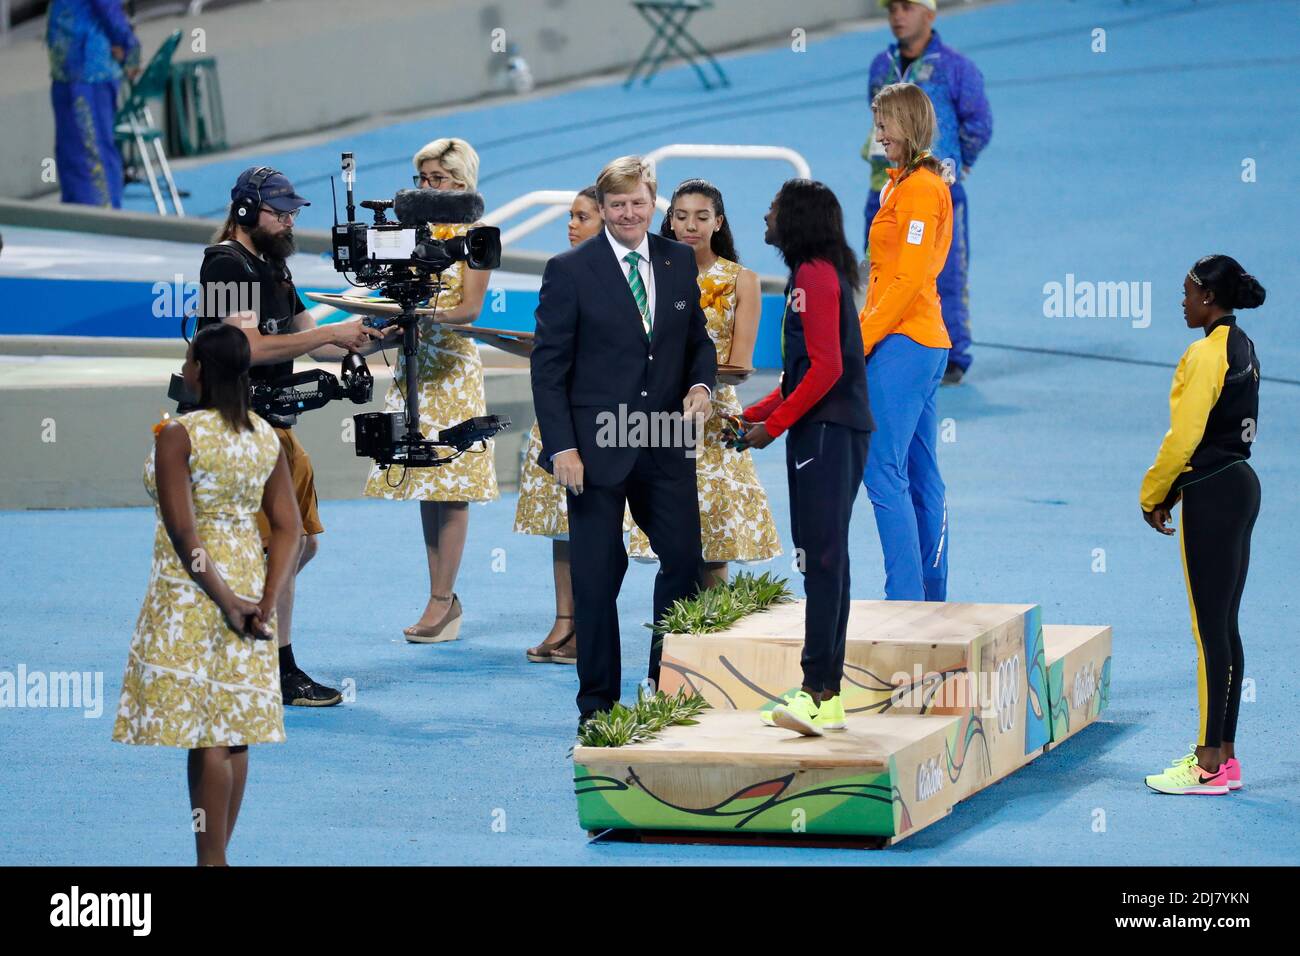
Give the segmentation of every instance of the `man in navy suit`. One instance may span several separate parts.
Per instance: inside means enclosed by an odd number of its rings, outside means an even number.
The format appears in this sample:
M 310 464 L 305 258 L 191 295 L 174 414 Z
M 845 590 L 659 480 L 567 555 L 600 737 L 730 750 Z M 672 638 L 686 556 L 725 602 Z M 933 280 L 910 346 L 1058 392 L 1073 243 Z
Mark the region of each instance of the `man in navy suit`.
M 605 224 L 603 232 L 549 260 L 542 279 L 531 362 L 532 392 L 543 445 L 539 461 L 567 490 L 578 657 L 580 724 L 620 700 L 621 666 L 617 600 L 627 565 L 622 529 L 625 502 L 661 562 L 654 587 L 654 620 L 657 624 L 675 601 L 697 593 L 702 562 L 694 442 L 711 412 L 711 391 L 716 378 L 716 355 L 701 307 L 694 254 L 689 246 L 647 232 L 655 207 L 656 180 L 651 166 L 633 155 L 609 162 L 596 181 Z M 657 685 L 661 647 L 657 631 L 650 652 L 648 675 Z

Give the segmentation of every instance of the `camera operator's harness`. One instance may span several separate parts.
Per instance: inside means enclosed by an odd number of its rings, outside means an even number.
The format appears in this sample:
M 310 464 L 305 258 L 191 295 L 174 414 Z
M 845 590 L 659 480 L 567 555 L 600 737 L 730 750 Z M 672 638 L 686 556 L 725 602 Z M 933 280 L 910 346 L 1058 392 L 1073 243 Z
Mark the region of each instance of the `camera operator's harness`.
M 318 368 L 282 377 L 272 382 L 253 381 L 250 390 L 250 405 L 255 412 L 273 423 L 286 427 L 292 426 L 300 413 L 322 407 L 331 401 L 346 398 L 357 404 L 366 404 L 371 400 L 373 392 L 373 378 L 362 356 L 356 353 L 350 353 L 343 359 L 340 377 Z M 188 392 L 182 376 L 173 373 L 167 396 L 183 405 L 197 405 L 201 398 Z M 257 281 L 258 275 L 242 252 L 235 248 L 233 240 L 217 247 L 231 246 L 222 254 L 238 261 L 251 278 Z M 258 328 L 264 334 L 274 334 L 276 330 L 266 325 L 264 316 L 258 315 Z M 181 335 L 188 343 L 187 324 L 188 316 L 181 317 Z

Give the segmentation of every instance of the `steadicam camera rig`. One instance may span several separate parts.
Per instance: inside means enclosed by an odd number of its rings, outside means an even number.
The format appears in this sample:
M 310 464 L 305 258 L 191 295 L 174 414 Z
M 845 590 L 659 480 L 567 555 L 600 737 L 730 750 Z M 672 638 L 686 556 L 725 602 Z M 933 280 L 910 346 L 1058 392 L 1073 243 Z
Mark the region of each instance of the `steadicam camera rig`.
M 298 414 L 319 408 L 334 400 L 347 399 L 356 404 L 366 404 L 372 399 L 373 378 L 362 356 L 350 352 L 343 360 L 339 377 L 321 369 L 313 369 L 283 377 L 272 382 L 254 381 L 250 390 L 250 406 L 258 414 L 266 417 L 276 425 L 287 426 L 295 425 Z M 183 406 L 197 406 L 202 399 L 189 391 L 181 375 L 172 373 L 167 396 Z
M 372 213 L 373 223 L 357 222 L 354 199 L 355 161 L 351 152 L 342 153 L 342 172 L 347 194 L 347 222 L 338 224 L 336 207 L 332 238 L 334 267 L 354 285 L 378 290 L 400 308 L 396 315 L 367 316 L 363 323 L 376 329 L 395 324 L 401 328 L 405 378 L 405 411 L 355 414 L 355 453 L 383 465 L 399 464 L 412 467 L 436 466 L 449 462 L 475 444 L 510 426 L 509 418 L 495 415 L 479 416 L 440 431 L 436 440 L 425 439 L 420 431 L 417 362 L 420 310 L 431 298 L 436 305 L 442 286 L 442 275 L 453 263 L 464 262 L 468 268 L 480 270 L 496 269 L 500 263 L 500 236 L 497 227 L 471 227 L 464 236 L 435 239 L 430 224 L 470 224 L 482 218 L 484 206 L 479 193 L 422 189 L 401 189 L 392 200 L 365 200 L 359 204 Z M 438 449 L 455 448 L 455 455 L 439 456 Z M 398 221 L 387 218 L 390 208 Z

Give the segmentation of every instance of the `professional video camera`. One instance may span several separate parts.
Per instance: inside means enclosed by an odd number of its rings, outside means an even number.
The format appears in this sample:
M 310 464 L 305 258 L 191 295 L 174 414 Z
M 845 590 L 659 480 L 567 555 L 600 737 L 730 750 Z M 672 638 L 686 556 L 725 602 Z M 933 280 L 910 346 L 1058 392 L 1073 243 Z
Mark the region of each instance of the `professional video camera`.
M 441 286 L 441 274 L 455 262 L 465 262 L 470 269 L 489 270 L 500 266 L 500 232 L 496 227 L 486 226 L 469 229 L 465 235 L 444 239 L 433 238 L 431 224 L 469 224 L 483 216 L 483 198 L 475 192 L 422 189 L 400 189 L 392 200 L 364 200 L 359 205 L 373 213 L 373 223 L 355 221 L 356 210 L 354 200 L 355 162 L 351 153 L 343 153 L 343 175 L 347 190 L 348 223 L 335 223 L 332 232 L 334 269 L 352 276 L 353 284 L 380 290 L 382 294 L 405 308 L 413 308 L 436 296 Z M 379 328 L 394 321 L 407 325 L 407 315 L 391 319 L 370 316 L 365 323 Z M 393 210 L 398 221 L 389 220 L 387 210 Z
M 250 405 L 254 411 L 281 426 L 292 426 L 300 413 L 322 407 L 330 401 L 347 398 L 356 404 L 366 404 L 372 399 L 373 378 L 362 356 L 350 352 L 342 361 L 341 379 L 321 369 L 309 370 L 283 377 L 273 382 L 258 381 L 251 384 Z M 184 406 L 197 405 L 201 399 L 187 390 L 182 375 L 172 374 L 167 396 Z
M 436 306 L 444 272 L 457 261 L 476 271 L 498 268 L 501 250 L 499 229 L 488 226 L 470 228 L 464 236 L 435 239 L 431 224 L 471 224 L 481 219 L 484 209 L 482 197 L 475 192 L 422 189 L 401 189 L 392 200 L 365 200 L 359 205 L 373 213 L 373 223 L 357 222 L 354 198 L 355 162 L 352 152 L 342 153 L 342 170 L 347 196 L 347 223 L 338 223 L 336 207 L 332 238 L 334 268 L 351 277 L 352 284 L 378 290 L 401 309 L 397 315 L 366 317 L 365 324 L 378 329 L 394 323 L 402 328 L 406 411 L 356 414 L 356 454 L 382 465 L 399 464 L 416 467 L 445 464 L 478 442 L 510 426 L 510 419 L 494 415 L 478 417 L 441 431 L 436 441 L 425 439 L 419 429 L 419 395 L 417 379 L 418 309 L 432 298 Z M 440 457 L 435 448 L 455 448 L 456 455 Z M 398 222 L 391 222 L 386 212 L 393 210 Z

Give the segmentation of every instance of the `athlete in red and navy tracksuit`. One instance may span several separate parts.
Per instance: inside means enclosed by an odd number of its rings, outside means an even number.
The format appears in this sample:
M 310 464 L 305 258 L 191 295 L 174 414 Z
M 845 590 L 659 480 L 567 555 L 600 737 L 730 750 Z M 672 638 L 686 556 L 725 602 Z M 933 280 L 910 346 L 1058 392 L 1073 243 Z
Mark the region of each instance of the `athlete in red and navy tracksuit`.
M 816 701 L 838 696 L 842 677 L 850 596 L 848 534 L 853 505 L 864 468 L 873 421 L 870 411 L 860 331 L 850 276 L 853 255 L 844 241 L 838 203 L 823 185 L 795 179 L 784 186 L 773 206 L 777 216 L 775 243 L 793 268 L 782 325 L 783 372 L 780 386 L 742 413 L 746 421 L 760 423 L 746 432 L 745 444 L 759 448 L 788 431 L 786 452 L 793 543 L 803 562 L 806 596 L 805 643 L 802 657 L 803 689 Z M 823 206 L 821 228 L 834 254 L 843 246 L 839 269 L 824 257 L 791 263 L 796 233 L 809 223 L 783 223 L 784 216 L 814 215 Z M 797 242 L 802 249 L 815 248 L 815 243 Z M 769 217 L 769 242 L 774 241 Z

